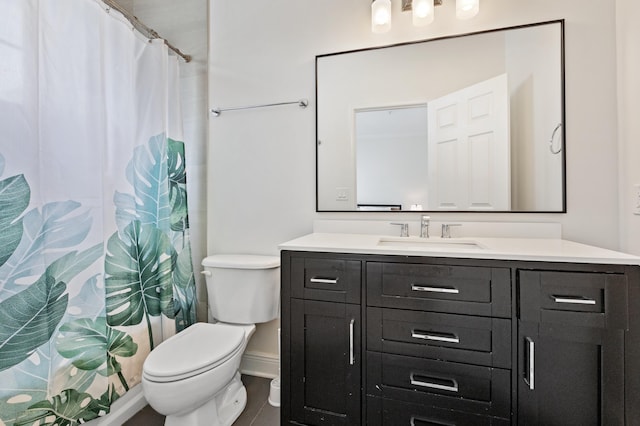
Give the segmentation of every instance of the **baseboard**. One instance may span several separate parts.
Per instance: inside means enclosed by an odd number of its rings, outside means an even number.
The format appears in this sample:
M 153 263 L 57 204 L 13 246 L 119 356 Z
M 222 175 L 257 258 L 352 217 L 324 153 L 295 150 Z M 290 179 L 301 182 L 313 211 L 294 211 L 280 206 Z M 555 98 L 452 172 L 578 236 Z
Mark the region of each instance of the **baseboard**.
M 103 417 L 90 421 L 84 424 L 91 426 L 120 426 L 148 404 L 144 396 L 141 385 L 140 384 L 131 389 L 127 393 L 112 404 L 111 409 L 109 414 Z
M 240 369 L 240 373 L 260 377 L 273 379 L 279 376 L 279 360 L 277 355 L 259 352 L 245 352 L 242 358 Z

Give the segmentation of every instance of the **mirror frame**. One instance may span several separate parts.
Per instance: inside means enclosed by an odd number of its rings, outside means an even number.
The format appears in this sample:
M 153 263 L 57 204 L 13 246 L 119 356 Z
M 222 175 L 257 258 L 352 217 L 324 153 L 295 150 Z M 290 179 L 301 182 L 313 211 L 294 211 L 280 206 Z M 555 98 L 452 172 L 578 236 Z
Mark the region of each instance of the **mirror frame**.
M 315 58 L 315 99 L 316 115 L 315 119 L 316 171 L 316 212 L 321 213 L 443 213 L 469 213 L 473 214 L 480 213 L 522 213 L 563 214 L 567 213 L 567 204 L 566 165 L 567 161 L 566 120 L 566 104 L 565 95 L 566 91 L 565 72 L 565 19 L 554 20 L 471 32 L 437 37 L 432 38 L 350 50 L 318 55 Z M 390 48 L 466 37 L 476 35 L 541 26 L 551 24 L 560 24 L 560 38 L 559 42 L 560 52 L 560 102 L 561 112 L 562 158 L 561 162 L 562 170 L 561 174 L 562 182 L 562 210 L 503 210 L 499 211 L 473 210 L 332 210 L 320 209 L 319 202 L 319 156 L 318 147 L 320 143 L 318 129 L 319 120 L 318 115 L 318 63 L 319 59 L 328 57 Z

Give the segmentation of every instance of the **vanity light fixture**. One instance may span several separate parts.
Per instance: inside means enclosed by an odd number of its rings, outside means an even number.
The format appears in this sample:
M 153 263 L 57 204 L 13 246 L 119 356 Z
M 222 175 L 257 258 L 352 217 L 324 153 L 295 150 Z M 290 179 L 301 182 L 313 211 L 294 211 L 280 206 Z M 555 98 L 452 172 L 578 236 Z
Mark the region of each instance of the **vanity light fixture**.
M 391 27 L 391 0 L 374 0 L 371 5 L 371 11 L 372 15 L 371 22 L 371 28 L 373 33 L 384 33 L 389 31 Z
M 434 18 L 434 0 L 412 0 L 411 5 L 412 11 L 413 25 L 418 27 L 425 26 L 433 22 Z
M 444 0 L 402 0 L 402 11 L 412 11 L 413 25 L 419 27 L 429 25 L 434 19 L 434 12 L 435 6 L 442 5 Z M 391 0 L 373 0 L 371 7 L 372 12 L 371 19 L 372 33 L 383 33 L 388 32 L 391 28 Z M 456 17 L 459 19 L 471 19 L 479 13 L 479 0 L 456 0 Z
M 456 0 L 456 15 L 458 19 L 468 19 L 472 18 L 478 14 L 479 10 L 479 0 Z

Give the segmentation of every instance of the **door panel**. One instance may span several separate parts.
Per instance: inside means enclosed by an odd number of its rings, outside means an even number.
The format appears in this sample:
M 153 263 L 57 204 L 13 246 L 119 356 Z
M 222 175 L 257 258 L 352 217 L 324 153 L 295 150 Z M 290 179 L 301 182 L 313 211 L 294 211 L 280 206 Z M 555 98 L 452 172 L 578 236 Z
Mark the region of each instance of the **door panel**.
M 511 206 L 510 193 L 510 158 L 509 105 L 506 75 L 501 75 L 428 102 L 429 122 L 428 156 L 429 178 L 429 208 L 436 210 L 509 210 Z
M 360 424 L 360 305 L 291 299 L 291 337 L 292 341 L 291 368 L 291 414 L 292 420 L 308 425 L 347 425 Z
M 565 426 L 614 425 L 624 425 L 623 381 L 624 377 L 623 348 L 623 331 L 519 322 L 519 333 L 518 354 L 519 358 L 518 385 L 519 396 L 518 417 L 520 425 L 561 425 Z

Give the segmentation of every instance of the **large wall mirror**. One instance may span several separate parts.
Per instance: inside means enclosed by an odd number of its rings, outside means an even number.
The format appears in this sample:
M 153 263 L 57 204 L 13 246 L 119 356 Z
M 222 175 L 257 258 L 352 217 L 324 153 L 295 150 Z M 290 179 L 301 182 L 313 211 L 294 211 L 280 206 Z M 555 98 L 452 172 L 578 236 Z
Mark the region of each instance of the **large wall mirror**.
M 394 211 L 565 212 L 564 39 L 564 21 L 555 21 L 375 48 L 316 56 L 317 168 L 317 211 Z

